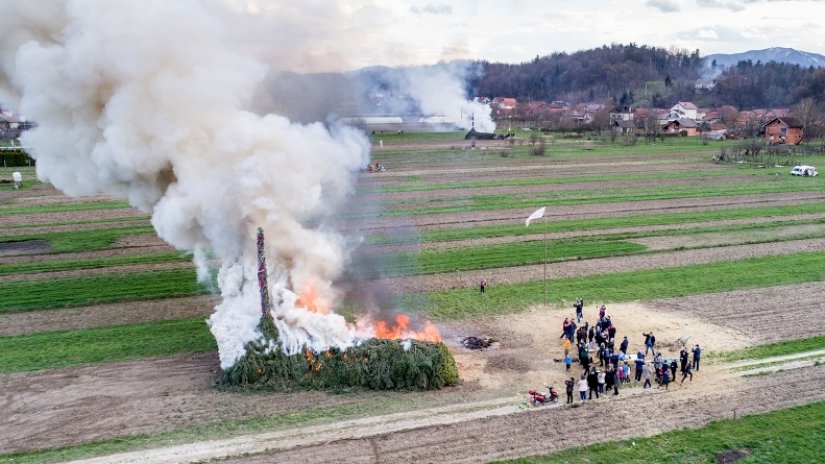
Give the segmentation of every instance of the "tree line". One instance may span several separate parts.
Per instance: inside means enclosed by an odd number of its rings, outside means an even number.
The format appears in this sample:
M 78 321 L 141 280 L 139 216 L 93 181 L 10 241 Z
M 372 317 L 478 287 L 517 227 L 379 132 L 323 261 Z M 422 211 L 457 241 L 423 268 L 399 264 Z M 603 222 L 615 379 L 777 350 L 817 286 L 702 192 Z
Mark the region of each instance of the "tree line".
M 674 48 L 668 49 L 632 44 L 615 44 L 569 54 L 561 52 L 519 64 L 481 62 L 484 72 L 470 83 L 470 93 L 474 96 L 506 96 L 525 101 L 611 102 L 617 106 L 629 105 L 668 108 L 678 101 L 691 101 L 703 107 L 730 105 L 740 109 L 789 107 L 804 99 L 812 99 L 817 106 L 825 102 L 825 69 L 773 62 L 740 61 L 737 65 L 723 69 L 706 65 L 698 49 L 692 52 Z M 703 87 L 696 85 L 700 78 L 714 83 Z

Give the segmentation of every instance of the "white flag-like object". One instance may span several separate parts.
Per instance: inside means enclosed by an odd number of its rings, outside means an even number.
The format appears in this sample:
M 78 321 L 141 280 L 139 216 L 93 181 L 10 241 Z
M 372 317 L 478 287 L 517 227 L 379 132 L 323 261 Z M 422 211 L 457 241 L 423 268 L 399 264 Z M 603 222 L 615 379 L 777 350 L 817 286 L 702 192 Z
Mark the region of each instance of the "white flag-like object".
M 531 222 L 532 221 L 543 217 L 545 212 L 545 207 L 542 207 L 530 215 L 526 220 L 526 226 L 530 227 L 529 226 Z

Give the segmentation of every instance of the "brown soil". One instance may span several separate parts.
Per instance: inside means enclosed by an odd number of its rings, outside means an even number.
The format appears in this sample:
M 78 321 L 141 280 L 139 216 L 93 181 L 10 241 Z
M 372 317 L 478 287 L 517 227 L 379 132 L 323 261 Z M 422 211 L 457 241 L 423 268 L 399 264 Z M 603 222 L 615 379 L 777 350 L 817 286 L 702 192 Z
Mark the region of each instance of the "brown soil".
M 56 310 L 47 310 L 8 314 L 0 314 L 0 336 L 7 336 L 61 330 L 69 330 L 165 320 L 174 320 L 197 316 L 209 317 L 220 298 L 213 296 L 199 296 L 197 297 L 175 298 L 159 300 L 152 300 L 113 304 L 107 304 Z
M 634 392 L 626 390 L 617 398 L 610 397 L 577 407 L 553 406 L 485 418 L 471 417 L 451 422 L 446 418 L 439 423 L 431 425 L 426 424 L 400 431 L 363 433 L 350 429 L 338 437 L 293 434 L 291 442 L 283 443 L 276 441 L 258 444 L 258 449 L 277 449 L 280 445 L 287 449 L 227 462 L 248 464 L 277 462 L 306 463 L 328 462 L 347 463 L 379 462 L 384 463 L 476 463 L 548 453 L 576 446 L 653 434 L 675 428 L 702 426 L 714 420 L 779 409 L 825 399 L 825 391 L 821 387 L 825 379 L 825 365 L 752 379 L 724 378 L 669 391 Z M 788 385 L 793 385 L 793 392 L 789 394 Z
M 479 462 L 551 452 L 578 445 L 658 433 L 672 428 L 701 426 L 712 420 L 774 409 L 825 399 L 821 386 L 825 378 L 825 366 L 812 366 L 746 379 L 718 364 L 706 365 L 686 384 L 673 383 L 669 390 L 643 390 L 635 383 L 624 386 L 618 399 L 612 395 L 580 405 L 577 400 L 572 407 L 560 405 L 520 410 L 518 404 L 526 399 L 526 389 L 552 383 L 561 388 L 561 380 L 570 376 L 556 359 L 563 354 L 558 338 L 562 317 L 573 315 L 571 310 L 550 310 L 537 307 L 525 313 L 442 326 L 467 386 L 441 395 L 460 395 L 455 407 L 427 410 L 419 408 L 406 413 L 346 421 L 325 426 L 313 426 L 174 447 L 101 458 L 87 462 L 138 462 L 177 462 L 183 459 L 202 460 L 222 456 L 275 451 L 228 462 L 260 463 L 277 462 Z M 641 348 L 642 332 L 652 330 L 663 344 L 690 335 L 689 343 L 699 343 L 707 350 L 731 349 L 758 341 L 726 326 L 714 324 L 692 314 L 637 304 L 609 305 L 608 312 L 622 335 L 629 334 L 632 352 Z M 497 349 L 474 351 L 457 346 L 458 337 L 470 334 L 496 337 L 500 342 Z M 483 391 L 501 392 L 500 400 L 481 402 Z M 675 348 L 660 347 L 666 356 L 675 355 Z M 734 307 L 740 316 L 747 317 L 747 308 Z M 304 405 L 302 393 L 290 397 Z M 581 368 L 574 364 L 572 375 L 579 375 Z M 793 385 L 793 394 L 788 394 L 788 385 Z
M 762 240 L 785 240 L 802 237 L 812 234 L 819 234 L 825 231 L 825 224 L 807 224 L 795 226 L 779 227 L 766 232 L 757 230 L 720 233 L 713 233 L 693 234 L 663 237 L 647 237 L 630 241 L 641 244 L 654 251 L 672 249 L 681 247 L 690 248 L 737 245 Z
M 817 336 L 825 334 L 825 281 L 811 283 L 699 295 L 687 297 L 661 300 L 650 303 L 651 307 L 694 315 L 710 323 L 734 329 L 756 342 L 765 343 L 784 340 Z
M 770 243 L 735 245 L 725 247 L 666 252 L 609 258 L 590 259 L 547 264 L 547 275 L 552 279 L 571 277 L 633 271 L 717 262 L 808 251 L 821 251 L 825 245 L 825 239 L 807 239 Z M 544 275 L 544 265 L 526 266 L 470 271 L 385 279 L 388 285 L 400 292 L 419 292 L 474 287 L 482 278 L 489 284 L 488 291 L 495 291 L 495 285 L 532 281 L 542 279 Z

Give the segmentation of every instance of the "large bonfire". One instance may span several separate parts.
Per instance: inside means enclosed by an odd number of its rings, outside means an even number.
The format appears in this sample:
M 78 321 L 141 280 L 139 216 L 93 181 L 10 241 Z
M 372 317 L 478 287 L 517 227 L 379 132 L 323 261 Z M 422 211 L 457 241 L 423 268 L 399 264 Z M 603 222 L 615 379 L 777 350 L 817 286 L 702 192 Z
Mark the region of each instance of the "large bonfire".
M 354 338 L 353 345 L 345 349 L 331 347 L 318 353 L 305 346 L 298 352 L 289 354 L 283 344 L 277 327 L 280 322 L 287 322 L 278 309 L 272 307 L 268 283 L 263 230 L 258 228 L 258 281 L 261 299 L 260 338 L 247 343 L 245 355 L 225 372 L 220 382 L 225 385 L 247 387 L 290 389 L 297 387 L 322 388 L 364 387 L 374 389 L 438 389 L 458 382 L 458 373 L 453 357 L 441 340 L 437 328 L 426 320 L 421 331 L 409 330 L 409 316 L 397 314 L 394 322 L 361 320 L 348 326 Z M 313 286 L 308 288 L 294 303 L 298 310 L 340 320 L 333 312 L 321 302 Z
M 50 0 L 46 8 L 39 2 L 4 2 L 0 19 L 0 100 L 39 123 L 22 138 L 36 162 L 38 178 L 73 196 L 105 194 L 127 199 L 131 205 L 151 214 L 151 223 L 164 241 L 193 255 L 200 281 L 212 282 L 211 263 L 218 263 L 217 286 L 222 299 L 207 322 L 216 339 L 221 365 L 229 382 L 312 386 L 361 385 L 376 388 L 435 388 L 455 381 L 452 362 L 431 324 L 414 324 L 404 316 L 387 316 L 385 311 L 372 311 L 351 322 L 330 310 L 345 299 L 337 288 L 360 237 L 348 236 L 334 228 L 335 215 L 346 205 L 360 171 L 369 163 L 370 143 L 363 132 L 335 123 L 298 124 L 279 114 L 259 114 L 248 111 L 267 74 L 267 67 L 248 54 L 241 41 L 229 40 L 223 25 L 224 11 L 215 2 L 150 0 L 92 1 Z M 256 249 L 255 228 L 262 227 L 270 240 Z M 261 313 L 259 288 L 272 298 Z M 270 263 L 269 271 L 261 273 L 259 256 Z

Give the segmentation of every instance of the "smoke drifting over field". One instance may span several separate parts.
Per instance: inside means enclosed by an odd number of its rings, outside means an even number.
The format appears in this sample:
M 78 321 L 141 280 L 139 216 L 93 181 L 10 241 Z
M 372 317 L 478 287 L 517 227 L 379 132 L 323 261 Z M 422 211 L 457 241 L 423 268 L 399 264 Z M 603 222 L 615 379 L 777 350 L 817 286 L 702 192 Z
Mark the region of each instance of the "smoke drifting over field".
M 202 278 L 208 256 L 220 259 L 218 281 L 223 300 L 208 322 L 219 344 L 222 367 L 227 368 L 243 355 L 245 344 L 259 336 L 257 326 L 260 316 L 256 271 L 255 228 L 261 226 L 266 231 L 270 286 L 284 350 L 294 352 L 306 346 L 320 351 L 330 346 L 347 347 L 359 337 L 376 334 L 372 325 L 348 325 L 342 317 L 328 311 L 339 296 L 331 284 L 341 275 L 349 258 L 348 240 L 329 226 L 331 216 L 351 193 L 357 173 L 369 162 L 369 141 L 357 130 L 333 124 L 296 124 L 282 116 L 249 112 L 250 101 L 267 72 L 265 65 L 229 46 L 220 16 L 196 0 L 50 1 L 31 2 L 0 1 L 0 99 L 38 123 L 38 129 L 25 133 L 25 144 L 34 148 L 38 177 L 70 195 L 114 194 L 152 215 L 152 223 L 160 236 L 178 249 L 193 251 Z M 430 92 L 435 81 L 419 80 Z M 422 106 L 441 111 L 434 103 L 422 102 Z

